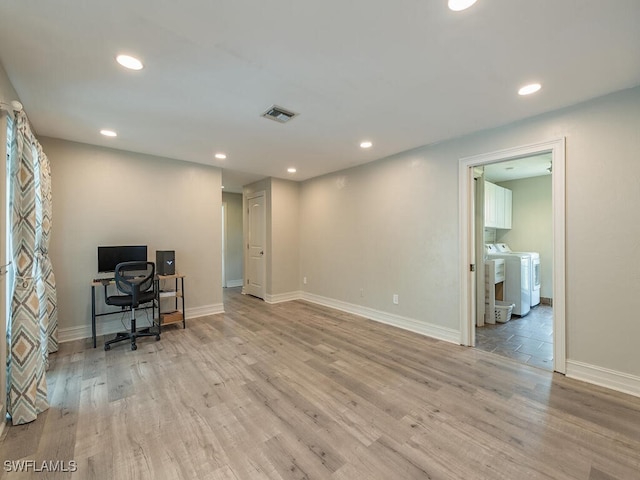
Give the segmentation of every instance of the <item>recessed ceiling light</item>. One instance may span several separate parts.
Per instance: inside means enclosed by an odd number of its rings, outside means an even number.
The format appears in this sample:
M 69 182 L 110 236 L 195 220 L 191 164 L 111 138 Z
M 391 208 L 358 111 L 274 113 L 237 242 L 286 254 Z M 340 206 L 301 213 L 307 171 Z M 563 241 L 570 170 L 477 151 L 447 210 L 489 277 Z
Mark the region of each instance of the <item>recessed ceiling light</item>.
M 227 158 L 226 154 L 222 153 L 216 153 L 215 156 L 215 158 L 223 160 Z
M 461 11 L 466 9 L 472 6 L 478 0 L 448 0 L 448 7 L 453 11 Z
M 223 185 L 220 187 L 223 189 L 226 187 Z
M 117 135 L 117 133 L 115 131 L 106 129 L 102 129 L 100 132 L 103 136 L 112 137 L 116 137 Z
M 534 93 L 540 90 L 541 88 L 541 84 L 537 83 L 533 83 L 524 86 L 519 89 L 518 92 L 519 95 L 529 95 Z
M 142 70 L 143 66 L 142 62 L 138 59 L 134 57 L 127 55 L 121 54 L 116 57 L 116 61 L 121 65 L 126 68 L 133 70 Z
M 288 168 L 287 171 L 290 173 L 296 173 L 297 169 L 296 171 L 296 168 L 290 167 L 292 168 Z
M 370 141 L 364 141 L 360 143 L 360 147 L 364 149 L 366 149 L 372 147 L 372 142 Z

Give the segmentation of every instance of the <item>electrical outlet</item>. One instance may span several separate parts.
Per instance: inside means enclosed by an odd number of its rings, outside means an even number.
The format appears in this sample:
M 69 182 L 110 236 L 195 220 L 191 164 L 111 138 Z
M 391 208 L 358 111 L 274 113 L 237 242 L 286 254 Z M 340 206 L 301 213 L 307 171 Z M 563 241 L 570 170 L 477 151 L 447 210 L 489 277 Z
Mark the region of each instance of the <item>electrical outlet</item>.
M 305 277 L 307 276 L 303 277 L 303 284 L 307 284 L 307 277 Z
M 399 304 L 399 298 L 398 294 L 394 294 L 393 297 L 393 304 Z

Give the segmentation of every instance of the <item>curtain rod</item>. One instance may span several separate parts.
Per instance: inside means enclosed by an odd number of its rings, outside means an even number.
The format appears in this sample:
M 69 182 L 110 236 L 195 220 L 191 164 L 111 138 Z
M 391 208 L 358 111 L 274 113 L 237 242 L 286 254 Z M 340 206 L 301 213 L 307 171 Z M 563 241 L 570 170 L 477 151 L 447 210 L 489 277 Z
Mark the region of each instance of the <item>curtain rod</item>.
M 6 112 L 14 118 L 15 118 L 15 112 L 19 112 L 23 110 L 23 106 L 21 102 L 15 100 L 10 103 L 10 104 L 3 101 L 0 101 L 0 110 L 6 111 Z

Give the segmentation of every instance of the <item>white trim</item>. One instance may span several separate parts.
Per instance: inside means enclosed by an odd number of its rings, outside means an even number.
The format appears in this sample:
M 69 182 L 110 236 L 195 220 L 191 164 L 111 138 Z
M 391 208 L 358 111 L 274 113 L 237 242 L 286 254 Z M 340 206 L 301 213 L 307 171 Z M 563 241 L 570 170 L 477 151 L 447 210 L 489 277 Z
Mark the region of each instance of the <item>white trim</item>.
M 121 320 L 124 319 L 125 325 L 129 325 L 130 314 L 126 310 L 123 317 L 115 315 L 110 316 L 106 321 L 103 316 L 96 319 L 96 336 L 108 335 L 125 330 Z M 91 324 L 59 329 L 58 339 L 59 343 L 64 343 L 88 338 L 92 338 Z M 186 309 L 185 314 L 187 320 L 193 319 L 209 315 L 224 313 L 224 304 L 214 304 L 205 306 Z M 146 328 L 149 324 L 146 320 L 146 316 L 140 314 L 137 319 L 141 321 L 140 328 Z
M 553 168 L 552 182 L 553 202 L 553 271 L 554 278 L 553 287 L 554 345 L 554 372 L 566 373 L 566 364 L 565 267 L 565 138 L 551 140 L 469 157 L 461 158 L 459 162 L 459 214 L 460 242 L 459 246 L 460 298 L 460 344 L 473 346 L 475 342 L 474 329 L 475 320 L 470 314 L 474 306 L 469 304 L 470 290 L 472 282 L 469 267 L 474 258 L 473 251 L 470 247 L 471 229 L 473 222 L 470 212 L 470 191 L 469 183 L 473 167 L 531 155 L 543 152 L 551 152 Z
M 225 313 L 224 306 L 223 302 L 218 304 L 214 304 L 197 307 L 187 308 L 185 312 L 186 318 L 187 320 L 201 317 L 205 316 L 218 314 Z
M 275 304 L 289 301 L 298 300 L 302 298 L 302 291 L 293 291 L 295 292 L 290 292 L 279 294 L 272 295 L 270 294 L 266 294 L 264 299 L 266 303 L 271 304 Z
M 307 301 L 325 306 L 363 317 L 382 323 L 440 340 L 445 341 L 459 345 L 460 332 L 456 330 L 451 329 L 432 324 L 424 321 L 401 316 L 329 298 L 305 292 L 302 292 L 302 300 Z
M 227 288 L 240 287 L 244 286 L 243 279 L 239 279 L 235 280 L 229 280 L 226 282 L 226 286 Z
M 566 365 L 566 376 L 574 379 L 583 381 L 635 396 L 640 398 L 640 377 L 573 360 L 567 360 Z

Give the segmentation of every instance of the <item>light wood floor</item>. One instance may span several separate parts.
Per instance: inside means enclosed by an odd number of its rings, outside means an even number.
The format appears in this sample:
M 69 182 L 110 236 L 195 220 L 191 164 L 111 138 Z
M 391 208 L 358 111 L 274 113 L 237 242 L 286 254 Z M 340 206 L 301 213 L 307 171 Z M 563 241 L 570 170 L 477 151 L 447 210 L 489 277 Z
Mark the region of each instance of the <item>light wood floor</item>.
M 155 479 L 333 479 L 337 480 L 458 479 L 580 479 L 601 480 L 640 479 L 640 399 L 569 379 L 483 351 L 448 344 L 301 301 L 271 305 L 228 288 L 225 300 L 226 314 L 187 321 L 187 329 L 169 328 L 158 343 L 152 337 L 141 339 L 135 352 L 124 343 L 108 352 L 83 340 L 62 345 L 48 374 L 51 408 L 31 425 L 5 428 L 0 455 L 3 461 L 20 459 L 77 461 L 79 468 L 75 474 L 0 473 L 0 478 Z

